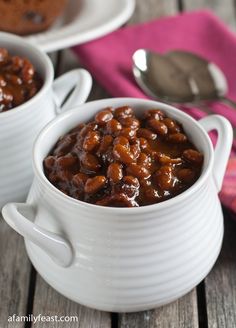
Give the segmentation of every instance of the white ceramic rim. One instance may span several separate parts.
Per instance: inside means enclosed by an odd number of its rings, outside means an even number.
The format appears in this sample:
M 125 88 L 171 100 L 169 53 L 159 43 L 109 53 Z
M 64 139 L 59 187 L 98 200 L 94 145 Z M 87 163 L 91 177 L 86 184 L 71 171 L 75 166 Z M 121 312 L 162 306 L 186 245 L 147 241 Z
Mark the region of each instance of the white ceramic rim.
M 96 14 L 91 15 L 91 14 L 88 10 L 79 12 L 77 17 L 74 17 L 73 21 L 63 26 L 53 26 L 52 28 L 42 32 L 24 37 L 34 44 L 37 44 L 44 52 L 50 52 L 73 46 L 80 45 L 86 42 L 88 42 L 104 36 L 114 31 L 124 24 L 130 18 L 134 11 L 135 7 L 135 0 L 124 0 L 120 1 L 114 0 L 110 1 L 83 0 L 82 6 L 84 5 L 91 7 Z M 95 21 L 102 19 L 102 22 L 95 23 L 90 24 L 86 29 L 81 24 L 81 19 L 86 20 L 88 19 L 92 22 L 95 17 Z M 111 14 L 109 11 L 114 7 L 114 3 L 119 4 L 119 8 L 115 11 L 112 9 L 112 17 L 108 16 Z M 103 9 L 103 13 L 102 17 L 96 10 L 99 5 Z M 70 0 L 69 6 L 74 5 L 71 3 L 78 0 Z M 63 18 L 63 14 L 59 19 L 59 20 Z M 108 11 L 106 7 L 106 3 L 108 7 Z
M 182 201 L 197 191 L 208 178 L 211 173 L 213 168 L 214 154 L 213 145 L 212 147 L 211 141 L 207 133 L 199 123 L 190 116 L 182 111 L 170 105 L 155 101 L 135 98 L 129 98 L 110 98 L 92 101 L 82 105 L 60 115 L 49 123 L 43 128 L 35 141 L 33 149 L 33 168 L 35 176 L 40 179 L 40 182 L 57 197 L 61 198 L 61 200 L 74 205 L 81 206 L 88 209 L 110 213 L 119 212 L 122 214 L 131 214 L 135 215 L 137 212 L 142 213 L 148 212 L 152 210 L 158 210 L 172 206 Z M 110 101 L 110 105 L 115 105 L 116 102 L 122 101 L 124 104 L 132 101 L 137 104 L 145 103 L 150 104 L 150 108 L 159 107 L 163 110 L 173 111 L 178 115 L 188 119 L 190 122 L 198 127 L 199 131 L 205 139 L 209 154 L 209 160 L 206 164 L 206 168 L 197 181 L 189 188 L 180 194 L 174 197 L 159 203 L 144 206 L 127 208 L 128 207 L 110 207 L 97 205 L 88 203 L 78 200 L 66 195 L 54 186 L 50 182 L 46 177 L 44 173 L 37 155 L 37 150 L 41 145 L 49 130 L 53 129 L 57 124 L 59 122 L 74 114 L 77 111 L 83 106 L 94 104 L 99 108 L 102 108 L 98 106 L 105 101 Z
M 45 68 L 46 75 L 43 81 L 43 84 L 40 90 L 30 99 L 22 104 L 7 111 L 0 112 L 0 120 L 4 117 L 9 117 L 20 111 L 25 110 L 25 108 L 31 106 L 33 107 L 38 100 L 46 93 L 52 84 L 54 76 L 54 72 L 52 64 L 47 54 L 42 51 L 34 45 L 21 37 L 13 34 L 4 32 L 0 32 L 0 46 L 1 44 L 1 38 L 6 39 L 6 42 L 10 43 L 14 46 L 20 45 L 21 48 L 24 48 L 28 53 L 37 55 L 37 57 L 40 57 Z

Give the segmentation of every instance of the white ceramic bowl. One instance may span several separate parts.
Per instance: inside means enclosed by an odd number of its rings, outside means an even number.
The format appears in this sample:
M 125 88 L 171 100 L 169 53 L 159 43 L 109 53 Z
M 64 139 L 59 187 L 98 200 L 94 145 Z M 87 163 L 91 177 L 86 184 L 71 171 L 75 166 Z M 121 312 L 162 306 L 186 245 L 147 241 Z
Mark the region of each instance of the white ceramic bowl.
M 33 162 L 35 178 L 26 204 L 8 204 L 3 209 L 3 216 L 10 226 L 24 236 L 28 254 L 34 266 L 46 281 L 57 290 L 69 298 L 85 305 L 102 310 L 120 312 L 145 310 L 165 304 L 185 294 L 201 281 L 211 269 L 220 251 L 223 234 L 223 218 L 218 193 L 221 188 L 223 178 L 232 142 L 232 129 L 228 121 L 220 116 L 211 116 L 197 122 L 186 114 L 168 105 L 152 101 L 127 98 L 121 99 L 117 98 L 92 102 L 81 106 L 77 109 L 61 115 L 43 129 L 36 141 L 34 148 Z M 186 132 L 197 146 L 204 154 L 204 165 L 202 174 L 196 183 L 183 193 L 171 199 L 158 204 L 136 208 L 112 208 L 93 205 L 78 201 L 65 195 L 54 187 L 46 178 L 43 172 L 42 162 L 60 136 L 67 132 L 78 123 L 90 120 L 97 111 L 108 106 L 118 107 L 122 105 L 130 105 L 139 113 L 151 108 L 159 108 L 182 123 Z M 215 151 L 206 132 L 215 129 L 218 133 L 218 141 Z
M 21 105 L 8 111 L 0 113 L 0 155 L 1 159 L 0 164 L 0 208 L 9 201 L 21 201 L 25 200 L 33 178 L 33 173 L 31 163 L 32 146 L 36 136 L 41 129 L 59 113 L 62 111 L 82 103 L 86 100 L 91 88 L 91 76 L 87 71 L 77 69 L 65 74 L 53 82 L 54 73 L 52 63 L 47 55 L 23 39 L 12 34 L 0 32 L 0 46 L 8 49 L 11 55 L 17 55 L 28 58 L 32 63 L 44 81 L 42 88 L 33 98 Z M 73 88 L 76 89 L 62 106 L 64 99 Z

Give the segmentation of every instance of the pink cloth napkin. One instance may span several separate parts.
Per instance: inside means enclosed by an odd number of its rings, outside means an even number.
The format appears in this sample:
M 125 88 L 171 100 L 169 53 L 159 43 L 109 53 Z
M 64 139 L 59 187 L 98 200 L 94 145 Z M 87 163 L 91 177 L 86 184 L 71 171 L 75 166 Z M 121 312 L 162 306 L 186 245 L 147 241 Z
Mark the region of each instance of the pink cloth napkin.
M 179 49 L 194 52 L 218 64 L 225 74 L 227 78 L 229 86 L 229 96 L 236 101 L 236 36 L 216 17 L 210 11 L 199 11 L 186 13 L 141 24 L 123 28 L 102 38 L 74 48 L 84 66 L 88 68 L 95 78 L 112 96 L 121 97 L 125 96 L 129 97 L 148 98 L 137 85 L 132 75 L 132 62 L 131 58 L 134 51 L 140 48 L 144 48 L 163 53 L 173 50 Z M 223 188 L 220 195 L 223 204 L 236 213 L 236 160 L 235 156 L 236 148 L 236 139 L 234 143 L 232 154 L 224 181 Z M 223 115 L 230 120 L 232 124 L 236 127 L 236 109 L 226 106 L 221 103 L 214 103 L 211 107 L 215 113 Z M 187 109 L 188 113 L 197 119 L 205 116 L 206 114 L 197 108 Z

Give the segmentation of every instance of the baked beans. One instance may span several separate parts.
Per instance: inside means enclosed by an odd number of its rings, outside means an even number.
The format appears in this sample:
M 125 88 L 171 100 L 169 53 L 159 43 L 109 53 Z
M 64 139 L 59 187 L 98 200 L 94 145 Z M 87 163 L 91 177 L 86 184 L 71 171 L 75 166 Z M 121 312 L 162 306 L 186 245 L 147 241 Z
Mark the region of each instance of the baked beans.
M 44 160 L 45 175 L 53 185 L 67 195 L 79 200 L 98 205 L 116 207 L 135 207 L 158 203 L 171 198 L 181 193 L 190 187 L 200 177 L 203 161 L 203 156 L 189 139 L 180 123 L 169 117 L 159 109 L 152 109 L 145 111 L 141 118 L 136 117 L 132 108 L 127 106 L 116 108 L 106 108 L 97 113 L 94 119 L 86 124 L 80 124 L 68 133 L 60 138 L 48 156 Z

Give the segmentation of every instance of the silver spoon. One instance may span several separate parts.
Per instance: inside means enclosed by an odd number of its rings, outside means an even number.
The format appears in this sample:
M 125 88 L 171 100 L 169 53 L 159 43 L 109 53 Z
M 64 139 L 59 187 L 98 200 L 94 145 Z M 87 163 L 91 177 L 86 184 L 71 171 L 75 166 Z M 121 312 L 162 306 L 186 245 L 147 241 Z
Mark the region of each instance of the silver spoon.
M 144 49 L 138 49 L 133 56 L 133 71 L 135 79 L 141 88 L 150 96 L 171 102 L 185 104 L 191 104 L 209 100 L 225 101 L 236 108 L 236 103 L 225 96 L 228 90 L 227 81 L 222 71 L 213 63 L 209 62 L 197 55 L 188 52 L 180 51 L 174 51 L 164 55 L 148 51 Z

